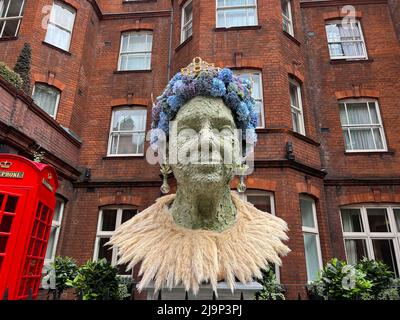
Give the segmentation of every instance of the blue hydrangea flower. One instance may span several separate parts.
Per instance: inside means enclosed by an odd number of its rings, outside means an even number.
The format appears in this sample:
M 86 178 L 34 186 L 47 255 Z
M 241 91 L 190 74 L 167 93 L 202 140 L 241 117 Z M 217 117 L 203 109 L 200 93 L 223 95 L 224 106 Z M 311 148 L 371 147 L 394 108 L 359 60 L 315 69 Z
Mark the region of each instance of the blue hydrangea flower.
M 240 102 L 239 107 L 236 113 L 237 113 L 237 117 L 239 121 L 243 121 L 244 122 L 248 119 L 249 113 L 248 107 L 247 107 L 246 103 L 242 102 Z
M 167 98 L 167 102 L 172 112 L 176 114 L 181 106 L 183 105 L 185 101 L 182 98 L 182 97 L 175 95 L 173 95 Z
M 233 74 L 231 70 L 227 68 L 223 68 L 225 69 L 220 70 L 218 74 L 218 79 L 219 79 L 225 83 L 227 84 L 232 81 L 233 77 Z
M 223 82 L 217 78 L 213 78 L 211 92 L 210 92 L 212 96 L 216 97 L 220 97 L 226 94 L 226 88 L 224 82 Z

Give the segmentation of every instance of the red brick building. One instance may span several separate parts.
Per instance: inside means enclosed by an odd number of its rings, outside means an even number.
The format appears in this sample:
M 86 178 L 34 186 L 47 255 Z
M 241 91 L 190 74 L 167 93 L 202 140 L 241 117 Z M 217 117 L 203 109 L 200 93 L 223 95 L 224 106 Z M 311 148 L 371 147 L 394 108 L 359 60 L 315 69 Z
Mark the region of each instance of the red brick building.
M 143 136 L 150 130 L 152 98 L 158 96 L 174 73 L 198 56 L 219 66 L 228 66 L 244 76 L 251 76 L 255 82 L 254 97 L 258 104 L 260 119 L 255 157 L 255 171 L 247 180 L 247 199 L 287 221 L 290 229 L 288 246 L 292 249 L 279 270 L 279 281 L 287 287 L 289 297 L 306 296 L 305 287 L 325 262 L 334 256 L 353 262 L 364 256 L 385 260 L 399 276 L 400 260 L 400 176 L 399 103 L 400 46 L 400 11 L 396 0 L 328 0 L 324 1 L 274 0 L 185 0 L 79 0 L 0 0 L 0 60 L 13 67 L 24 42 L 32 46 L 32 98 L 17 90 L 0 78 L 0 136 L 1 152 L 19 153 L 31 158 L 34 151 L 45 151 L 44 162 L 54 165 L 60 175 L 59 204 L 47 257 L 50 261 L 55 255 L 72 256 L 80 263 L 104 256 L 114 264 L 117 253 L 102 248 L 116 226 L 153 203 L 160 194 L 161 179 L 158 166 L 147 163 L 145 156 L 148 145 Z M 135 129 L 124 121 L 128 118 L 135 122 Z

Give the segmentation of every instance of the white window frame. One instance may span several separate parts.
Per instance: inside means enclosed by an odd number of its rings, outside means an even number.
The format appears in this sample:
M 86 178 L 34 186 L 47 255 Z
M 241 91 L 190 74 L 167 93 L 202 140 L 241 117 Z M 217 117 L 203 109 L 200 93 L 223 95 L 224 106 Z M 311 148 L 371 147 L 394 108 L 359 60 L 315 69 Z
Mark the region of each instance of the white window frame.
M 123 210 L 137 210 L 136 214 L 140 213 L 138 209 L 132 206 L 116 206 L 107 206 L 100 208 L 99 212 L 95 243 L 94 248 L 93 257 L 93 261 L 98 261 L 99 252 L 100 246 L 100 239 L 105 238 L 111 238 L 117 228 L 121 225 L 122 217 Z M 103 210 L 117 210 L 116 220 L 115 227 L 114 231 L 103 231 L 101 230 L 103 222 Z M 112 258 L 111 265 L 115 267 L 117 266 L 118 258 L 118 251 L 114 246 L 111 250 L 112 250 Z M 124 277 L 130 277 L 130 275 L 118 275 Z
M 305 135 L 304 110 L 303 112 L 303 109 L 302 96 L 301 85 L 295 80 L 291 78 L 289 78 L 289 94 L 291 110 L 292 124 L 293 126 L 293 113 L 296 113 L 299 117 L 300 119 L 299 124 L 300 126 L 299 131 L 295 131 L 293 127 L 293 131 L 294 131 L 300 134 Z M 292 85 L 296 87 L 297 99 L 299 103 L 299 106 L 296 106 L 292 105 L 290 91 L 290 85 Z
M 344 104 L 345 105 L 346 117 L 348 123 L 349 123 L 349 119 L 348 115 L 347 106 L 348 103 L 366 103 L 368 109 L 369 117 L 372 123 L 372 118 L 369 103 L 375 103 L 375 106 L 379 123 L 377 124 L 367 124 L 363 125 L 355 124 L 349 124 L 345 125 L 341 123 L 342 132 L 346 127 L 348 133 L 351 145 L 353 145 L 352 140 L 350 133 L 350 129 L 353 128 L 375 129 L 379 129 L 382 140 L 383 149 L 347 149 L 344 134 L 343 136 L 345 149 L 346 153 L 361 152 L 387 152 L 387 143 L 384 129 L 382 121 L 380 109 L 379 105 L 378 100 L 374 99 L 346 99 L 344 100 L 338 100 L 339 105 Z M 376 147 L 375 137 L 374 139 L 374 144 Z M 374 134 L 372 131 L 373 136 L 374 138 Z M 340 114 L 340 108 L 339 111 Z
M 238 70 L 234 70 L 234 74 L 238 76 L 245 74 L 249 76 L 250 79 L 252 79 L 252 75 L 256 74 L 259 76 L 260 82 L 260 86 L 259 90 L 260 94 L 260 97 L 255 98 L 253 97 L 255 100 L 261 103 L 261 111 L 260 115 L 261 119 L 261 126 L 257 126 L 256 129 L 263 128 L 265 128 L 265 114 L 264 109 L 263 88 L 263 83 L 262 72 L 261 70 L 251 69 L 240 69 Z
M 257 0 L 254 0 L 255 4 L 251 4 L 232 6 L 227 6 L 219 7 L 218 4 L 218 0 L 215 1 L 216 5 L 216 27 L 219 28 L 243 27 L 250 26 L 257 26 L 258 24 L 258 13 Z M 248 24 L 237 26 L 227 26 L 226 23 L 226 11 L 230 9 L 238 9 L 240 8 L 245 9 L 254 8 L 255 10 L 255 20 L 254 24 Z M 224 24 L 219 24 L 221 23 L 218 19 L 218 12 L 223 10 L 224 14 Z M 248 13 L 246 10 L 246 20 L 248 23 Z M 246 3 L 248 3 L 249 0 L 246 0 Z M 224 4 L 225 4 L 225 0 L 224 0 Z
M 182 15 L 181 22 L 181 43 L 182 43 L 186 40 L 191 36 L 192 36 L 193 30 L 193 7 L 192 0 L 189 0 L 183 5 L 181 13 L 182 12 L 181 17 Z M 186 15 L 186 9 L 191 3 L 192 5 L 192 15 L 191 19 L 184 23 Z M 185 29 L 188 29 L 188 25 L 189 27 L 191 24 L 192 32 L 192 33 L 185 38 Z
M 314 223 L 315 227 L 313 228 L 305 226 L 304 227 L 302 222 L 302 224 L 303 246 L 304 244 L 304 234 L 311 234 L 316 236 L 317 254 L 318 256 L 319 270 L 322 270 L 323 266 L 321 249 L 319 232 L 317 216 L 316 209 L 316 205 L 315 201 L 312 197 L 302 194 L 300 194 L 299 199 L 299 204 L 302 199 L 305 200 L 312 200 L 312 206 Z M 308 278 L 308 274 L 307 277 L 307 282 L 310 283 L 314 280 Z M 304 248 L 305 260 L 306 260 L 305 246 Z M 300 211 L 300 217 L 302 220 L 302 214 Z M 307 266 L 306 264 L 306 268 L 307 270 Z
M 243 201 L 247 201 L 247 197 L 250 195 L 251 196 L 263 197 L 267 196 L 270 198 L 271 210 L 270 214 L 276 216 L 275 201 L 274 193 L 269 191 L 256 189 L 248 189 L 243 193 L 238 193 L 240 197 Z M 280 268 L 278 264 L 274 265 L 275 276 L 278 283 L 280 283 Z
M 128 32 L 125 32 L 121 34 L 120 42 L 120 46 L 118 62 L 118 71 L 136 71 L 151 70 L 152 65 L 152 61 L 153 39 L 153 32 L 151 31 L 132 31 Z M 148 43 L 148 39 L 150 35 L 151 37 L 151 43 L 150 50 L 148 51 L 135 51 L 129 52 L 131 51 L 122 52 L 123 46 L 123 40 L 126 35 L 128 38 L 128 44 L 129 42 L 129 37 L 135 34 L 142 34 L 146 35 L 146 43 Z M 150 64 L 149 64 L 148 68 L 140 69 L 129 69 L 125 68 L 123 69 L 121 68 L 122 58 L 123 55 L 129 55 L 132 54 L 143 54 L 144 56 L 149 55 Z
M 110 157 L 114 157 L 135 156 L 143 156 L 145 152 L 145 149 L 143 145 L 143 153 L 120 154 L 115 154 L 111 153 L 112 141 L 112 136 L 116 131 L 113 131 L 114 116 L 115 116 L 116 111 L 121 110 L 132 110 L 137 109 L 144 110 L 145 112 L 145 121 L 144 119 L 145 125 L 144 130 L 122 131 L 117 131 L 119 133 L 140 133 L 144 132 L 144 140 L 143 144 L 147 143 L 146 142 L 146 132 L 147 112 L 147 108 L 143 106 L 127 106 L 123 107 L 117 107 L 112 109 L 111 123 L 110 124 L 109 138 L 107 150 L 107 156 Z M 118 146 L 117 149 L 118 151 Z
M 38 82 L 36 82 L 33 88 L 32 95 L 33 98 L 35 92 L 36 86 L 37 84 L 42 85 L 49 87 L 58 92 L 58 93 L 54 110 L 54 114 L 47 113 L 46 111 L 39 106 L 39 108 L 45 112 L 54 119 L 56 119 L 57 114 L 60 100 L 61 92 L 59 89 L 46 83 Z
M 329 42 L 328 33 L 326 29 L 326 26 L 340 24 L 344 21 L 340 20 L 336 20 L 326 21 L 325 25 L 325 31 L 327 39 L 328 45 L 328 50 L 330 57 L 331 60 L 367 60 L 368 56 L 367 49 L 365 41 L 361 24 L 361 20 L 358 19 L 354 22 L 350 22 L 351 26 L 355 23 L 358 25 L 361 38 L 360 40 L 346 40 L 338 42 Z M 331 51 L 329 45 L 335 43 L 347 43 L 345 42 L 355 43 L 353 42 L 358 42 L 362 43 L 364 52 L 364 55 L 360 56 L 333 56 L 331 55 Z
M 288 33 L 292 36 L 294 36 L 294 28 L 292 15 L 292 11 L 291 0 L 283 0 L 287 5 L 287 9 L 289 13 L 289 17 L 285 15 L 283 11 L 282 12 L 283 26 L 283 30 Z M 288 27 L 288 31 L 286 31 L 284 26 L 286 26 Z
M 19 14 L 18 16 L 11 17 L 7 17 L 1 18 L 0 16 L 0 22 L 5 21 L 1 30 L 0 31 L 0 38 L 3 38 L 3 35 L 5 27 L 7 23 L 7 21 L 14 20 L 19 20 L 18 23 L 14 36 L 15 38 L 18 34 L 20 26 L 23 16 L 23 11 L 25 3 L 25 0 L 23 0 L 22 3 Z M 7 16 L 11 2 L 13 1 L 11 0 L 8 3 L 6 10 L 5 8 L 4 16 Z M 4 0 L 0 0 L 0 9 L 4 9 Z
M 53 11 L 54 6 L 56 5 L 64 9 L 65 10 L 69 11 L 74 14 L 72 26 L 72 30 L 69 30 L 60 25 L 55 22 L 51 21 L 51 19 L 53 15 L 51 11 L 50 16 L 48 23 L 60 29 L 69 33 L 68 45 L 67 48 L 62 48 L 57 46 L 57 45 L 46 40 L 47 38 L 47 34 L 48 30 L 47 28 L 45 39 L 44 41 L 49 44 L 56 47 L 69 52 L 71 44 L 73 31 L 77 12 L 75 8 L 63 2 L 55 0 L 53 3 L 52 7 L 52 11 Z
M 53 218 L 51 227 L 55 227 L 56 229 L 55 235 L 54 238 L 53 246 L 50 259 L 45 259 L 45 265 L 49 265 L 53 262 L 54 262 L 56 252 L 60 233 L 63 216 L 64 212 L 65 204 L 66 203 L 64 199 L 58 196 L 56 198 L 60 203 L 59 214 L 59 218 L 58 220 L 54 220 L 54 218 Z
M 339 209 L 339 215 L 342 228 L 343 238 L 343 242 L 347 260 L 347 255 L 345 241 L 348 240 L 355 240 L 359 239 L 365 241 L 367 251 L 368 259 L 375 259 L 375 255 L 372 240 L 393 240 L 393 245 L 395 253 L 395 261 L 397 264 L 398 278 L 400 274 L 400 230 L 398 230 L 393 209 L 400 209 L 400 205 L 392 204 L 371 204 L 367 203 L 367 204 L 354 205 L 344 206 Z M 382 209 L 382 208 L 386 209 L 387 215 L 391 232 L 371 232 L 370 230 L 367 212 L 367 209 Z M 361 222 L 364 232 L 344 232 L 341 209 L 360 209 L 360 214 Z

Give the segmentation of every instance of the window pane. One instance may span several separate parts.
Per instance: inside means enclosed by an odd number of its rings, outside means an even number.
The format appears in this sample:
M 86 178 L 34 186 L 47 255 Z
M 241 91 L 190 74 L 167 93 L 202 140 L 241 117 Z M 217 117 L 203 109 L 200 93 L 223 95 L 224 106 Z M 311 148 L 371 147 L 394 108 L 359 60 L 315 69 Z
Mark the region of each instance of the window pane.
M 391 270 L 395 273 L 398 278 L 399 275 L 396 260 L 394 248 L 393 241 L 392 239 L 372 239 L 375 257 L 376 260 L 380 260 L 382 261 L 389 266 Z
M 16 196 L 8 196 L 4 211 L 10 213 L 15 213 L 18 201 L 18 197 Z
M 226 26 L 228 27 L 241 26 L 247 25 L 246 9 L 231 9 L 225 11 L 226 22 Z
M 52 9 L 49 23 L 47 26 L 47 30 L 45 40 L 45 42 L 49 43 L 57 47 L 67 51 L 69 50 L 70 43 L 73 27 L 75 16 L 75 10 L 64 4 L 54 2 Z
M 9 20 L 4 22 L 5 24 L 4 30 L 2 36 L 3 37 L 12 37 L 16 36 L 17 31 L 19 22 L 19 20 Z
M 36 84 L 34 90 L 33 97 L 32 97 L 35 103 L 42 109 L 50 115 L 55 117 L 55 110 L 58 102 L 59 96 L 59 91 L 56 89 L 52 87 L 42 84 Z
M 192 18 L 192 3 L 187 4 L 184 10 L 184 16 L 183 23 L 185 24 L 191 20 Z
M 119 135 L 119 141 L 117 153 L 120 154 L 134 154 L 136 153 L 136 149 L 135 144 L 136 146 L 135 135 L 133 134 L 128 134 L 122 133 L 120 134 Z
M 122 215 L 121 224 L 127 221 L 133 217 L 137 212 L 137 210 L 135 209 L 124 209 L 122 213 Z
M 400 209 L 393 209 L 394 214 L 396 222 L 397 229 L 397 233 L 398 231 L 400 234 Z
M 374 102 L 370 102 L 368 103 L 369 107 L 371 116 L 372 123 L 377 124 L 379 124 L 379 121 L 377 113 L 376 106 Z
M 290 13 L 289 15 L 289 9 L 288 0 L 281 0 L 281 5 L 282 13 L 287 17 L 289 17 Z
M 109 238 L 101 238 L 99 239 L 98 258 L 99 260 L 104 258 L 110 263 L 112 263 L 112 254 L 113 250 L 110 249 L 110 246 L 105 246 L 105 244 L 111 239 Z
M 366 242 L 364 239 L 346 239 L 345 241 L 345 245 L 347 261 L 350 264 L 354 265 L 356 264 L 365 257 L 367 257 Z
M 46 259 L 51 259 L 53 258 L 52 255 L 55 243 L 55 242 L 57 227 L 51 227 L 51 231 L 46 252 Z
M 364 232 L 361 217 L 360 209 L 341 209 L 342 223 L 344 232 Z
M 146 113 L 146 109 L 135 109 L 119 109 L 114 111 L 113 126 L 113 131 L 139 131 L 145 130 Z
M 290 93 L 291 105 L 298 108 L 300 107 L 299 102 L 298 91 L 297 86 L 292 83 L 290 83 Z
M 317 228 L 314 219 L 314 210 L 313 206 L 315 201 L 309 198 L 302 198 L 304 197 L 300 198 L 300 207 L 302 219 L 302 223 L 303 227 Z
M 376 149 L 375 147 L 373 135 L 371 129 L 356 129 L 352 128 L 351 130 L 350 128 L 350 133 L 353 145 L 352 144 L 352 149 L 355 150 L 372 150 Z
M 329 24 L 327 25 L 326 26 L 326 30 L 327 34 L 328 42 L 340 42 L 341 40 L 339 28 L 336 24 Z
M 343 131 L 345 143 L 345 149 L 348 150 L 352 150 L 352 147 L 350 139 L 349 132 L 347 129 L 344 129 Z
M 319 261 L 317 243 L 317 236 L 318 235 L 305 233 L 304 236 L 304 242 L 306 262 L 307 274 L 308 281 L 313 281 L 317 279 L 319 270 Z
M 367 213 L 370 231 L 371 232 L 391 232 L 390 228 L 387 213 L 385 208 L 375 208 L 373 209 L 367 209 Z
M 102 211 L 102 223 L 101 230 L 104 231 L 113 231 L 115 230 L 116 222 L 117 210 L 115 209 L 106 209 Z
M 265 212 L 272 213 L 271 200 L 271 196 L 267 194 L 262 195 L 262 194 L 257 195 L 255 194 L 251 194 L 247 195 L 247 201 L 251 203 L 258 209 Z
M 58 198 L 56 198 L 56 208 L 55 206 L 53 221 L 60 222 L 60 220 L 62 212 L 63 206 L 64 201 L 62 199 Z
M 339 104 L 340 112 L 340 117 L 341 123 L 342 125 L 346 125 L 348 124 L 347 117 L 346 113 L 345 104 L 341 103 Z
M 347 109 L 349 120 L 349 124 L 370 124 L 371 122 L 369 116 L 367 105 L 366 103 L 347 103 Z
M 15 17 L 20 15 L 21 7 L 23 3 L 23 0 L 11 0 L 11 2 L 8 10 L 7 17 Z M 7 4 L 7 1 L 5 1 L 5 4 Z
M 376 127 L 373 131 L 376 147 L 378 149 L 384 149 L 383 141 L 382 139 L 381 130 L 377 128 Z

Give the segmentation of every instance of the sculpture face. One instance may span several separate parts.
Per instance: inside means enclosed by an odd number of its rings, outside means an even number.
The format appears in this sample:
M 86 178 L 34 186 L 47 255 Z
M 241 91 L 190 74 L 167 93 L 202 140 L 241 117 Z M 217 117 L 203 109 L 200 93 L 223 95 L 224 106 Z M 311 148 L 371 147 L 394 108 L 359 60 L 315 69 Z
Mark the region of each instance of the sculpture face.
M 233 177 L 233 171 L 232 164 L 239 162 L 239 139 L 234 120 L 231 110 L 226 106 L 221 98 L 208 97 L 202 96 L 197 96 L 185 104 L 179 111 L 175 119 L 171 124 L 171 132 L 169 144 L 169 148 L 176 151 L 177 156 L 176 161 L 170 161 L 172 170 L 179 185 L 185 184 L 186 187 L 195 190 L 199 188 L 212 188 L 208 190 L 212 192 L 213 186 L 218 187 L 229 185 Z

